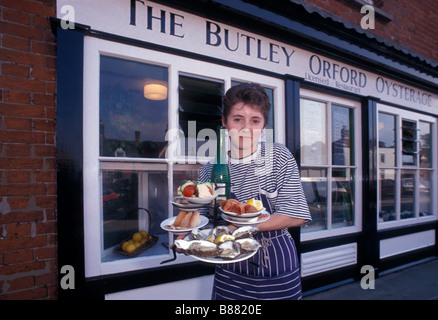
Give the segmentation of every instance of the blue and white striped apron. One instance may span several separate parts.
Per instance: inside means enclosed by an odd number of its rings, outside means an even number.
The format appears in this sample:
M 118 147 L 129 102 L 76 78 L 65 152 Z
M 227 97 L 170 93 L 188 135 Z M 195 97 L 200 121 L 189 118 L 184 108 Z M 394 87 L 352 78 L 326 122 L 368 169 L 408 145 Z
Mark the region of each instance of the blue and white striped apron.
M 260 232 L 254 237 L 260 242 L 262 246 L 254 256 L 247 260 L 240 262 L 229 264 L 216 265 L 212 297 L 215 300 L 297 300 L 302 299 L 300 270 L 296 248 L 293 240 L 289 232 L 285 229 L 280 230 Z M 265 195 L 259 193 L 259 198 L 268 212 L 272 213 L 270 205 Z M 235 196 L 231 194 L 232 199 Z

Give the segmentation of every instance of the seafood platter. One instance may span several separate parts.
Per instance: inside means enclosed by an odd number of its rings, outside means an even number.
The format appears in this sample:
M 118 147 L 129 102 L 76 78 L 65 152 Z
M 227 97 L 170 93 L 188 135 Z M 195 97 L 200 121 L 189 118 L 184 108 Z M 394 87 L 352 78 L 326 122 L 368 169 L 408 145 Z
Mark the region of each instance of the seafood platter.
M 176 240 L 175 245 L 179 250 L 191 256 L 196 259 L 204 262 L 221 264 L 228 263 L 233 263 L 245 260 L 255 255 L 261 246 L 254 236 L 258 231 L 256 228 L 248 226 L 241 227 L 233 231 L 225 226 L 218 226 L 216 227 L 203 230 L 195 229 L 183 239 Z
M 228 199 L 219 203 L 219 210 L 222 212 L 221 217 L 228 222 L 238 225 L 255 225 L 262 222 L 267 221 L 270 217 L 270 215 L 265 209 L 262 205 L 261 202 L 253 199 L 248 200 L 246 203 L 242 203 L 234 199 Z

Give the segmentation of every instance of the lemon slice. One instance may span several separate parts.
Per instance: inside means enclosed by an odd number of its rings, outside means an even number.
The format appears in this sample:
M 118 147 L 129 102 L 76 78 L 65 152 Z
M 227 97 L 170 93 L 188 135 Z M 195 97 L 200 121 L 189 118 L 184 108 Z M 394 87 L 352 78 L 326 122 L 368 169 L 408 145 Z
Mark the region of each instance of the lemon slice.
M 263 209 L 263 204 L 261 200 L 256 200 L 253 198 L 249 200 L 248 199 L 247 204 L 251 205 L 255 207 L 257 211 L 259 211 Z
M 222 242 L 229 241 L 234 241 L 235 239 L 235 237 L 231 235 L 227 234 L 224 234 L 220 235 L 220 236 L 216 238 L 214 242 L 217 244 L 224 243 Z

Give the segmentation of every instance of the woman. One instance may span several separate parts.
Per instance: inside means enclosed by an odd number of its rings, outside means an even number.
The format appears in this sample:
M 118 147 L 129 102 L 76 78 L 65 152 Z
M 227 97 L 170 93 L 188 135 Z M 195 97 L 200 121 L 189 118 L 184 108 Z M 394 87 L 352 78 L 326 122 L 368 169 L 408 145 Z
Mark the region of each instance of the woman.
M 257 84 L 246 83 L 229 88 L 224 98 L 222 123 L 229 133 L 230 143 L 229 163 L 231 178 L 231 197 L 243 202 L 253 198 L 261 200 L 264 206 L 271 214 L 270 219 L 258 225 L 259 232 L 255 237 L 263 245 L 256 255 L 249 259 L 241 262 L 216 266 L 212 299 L 301 299 L 301 280 L 297 252 L 292 238 L 287 229 L 307 223 L 311 219 L 300 181 L 298 167 L 293 157 L 286 147 L 279 144 L 267 145 L 258 143 L 262 131 L 268 121 L 270 106 L 269 100 L 264 88 Z M 201 168 L 199 181 L 209 181 L 212 164 L 208 163 Z

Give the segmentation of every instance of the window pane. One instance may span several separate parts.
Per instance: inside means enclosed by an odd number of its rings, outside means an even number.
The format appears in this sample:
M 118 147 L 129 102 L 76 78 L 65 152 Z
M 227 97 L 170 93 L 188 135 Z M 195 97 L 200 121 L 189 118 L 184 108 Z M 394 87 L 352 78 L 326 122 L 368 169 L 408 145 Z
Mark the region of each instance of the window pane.
M 415 217 L 415 188 L 416 184 L 415 179 L 415 171 L 411 170 L 402 170 L 401 175 L 401 219 L 406 219 Z
M 161 156 L 160 153 L 166 144 L 165 137 L 167 125 L 168 113 L 167 87 L 168 75 L 167 68 L 109 57 L 101 56 L 100 83 L 100 155 L 111 157 L 144 157 L 153 158 Z M 153 100 L 149 98 L 157 99 L 157 96 L 151 97 L 145 86 L 152 84 L 158 85 L 158 88 L 164 90 L 163 100 Z
M 305 194 L 312 218 L 312 222 L 303 227 L 303 232 L 309 232 L 327 229 L 327 169 L 301 169 L 301 178 L 303 189 Z
M 420 206 L 420 216 L 426 216 L 431 215 L 433 214 L 432 205 L 432 200 L 431 196 L 432 192 L 431 188 L 432 186 L 432 176 L 431 171 L 420 171 L 420 182 L 419 186 Z
M 423 168 L 431 168 L 432 164 L 432 158 L 431 137 L 432 139 L 431 132 L 431 124 L 429 123 L 423 122 L 419 122 L 419 127 L 420 133 L 419 131 L 420 149 L 420 167 Z
M 199 134 L 201 130 L 208 130 L 208 136 L 215 139 L 216 137 L 215 133 L 218 125 L 221 124 L 222 110 L 222 97 L 224 89 L 224 83 L 203 78 L 198 78 L 182 75 L 179 76 L 179 125 L 184 134 L 182 148 L 181 152 L 186 155 L 195 157 L 198 153 L 199 148 L 206 143 L 207 139 L 201 138 Z M 201 154 L 200 156 L 212 157 L 215 154 Z M 207 150 L 212 152 L 216 152 L 216 148 L 212 148 Z M 212 145 L 216 145 L 215 140 Z
M 379 196 L 379 222 L 383 222 L 396 220 L 396 170 L 390 169 L 380 169 L 379 185 L 380 189 Z
M 147 256 L 159 254 L 167 254 L 168 250 L 160 243 L 168 241 L 168 234 L 161 229 L 160 223 L 168 217 L 168 202 L 167 171 L 148 171 L 122 170 L 103 170 L 101 174 L 102 176 L 102 185 L 103 219 L 102 223 L 104 252 L 103 257 L 103 261 L 109 261 L 126 257 L 114 252 L 113 248 L 127 239 L 130 239 L 134 233 L 143 230 L 148 231 L 152 235 L 157 236 L 161 239 L 155 245 L 140 255 Z M 147 208 L 151 214 L 151 222 L 149 225 L 149 217 L 146 211 L 138 208 Z
M 416 165 L 417 153 L 417 127 L 416 122 L 406 120 L 402 120 L 402 157 L 403 165 Z
M 326 125 L 326 121 L 327 117 L 326 112 L 326 104 L 324 103 L 306 99 L 300 99 L 300 117 L 301 151 L 301 162 L 304 164 L 327 164 L 327 148 Z
M 354 122 L 353 115 L 353 110 L 349 108 L 337 106 L 332 105 L 332 159 L 333 165 L 354 165 L 354 149 L 352 143 L 350 143 L 354 141 L 353 132 L 354 134 L 353 126 Z
M 332 174 L 332 224 L 333 228 L 338 228 L 353 225 L 354 223 L 354 212 L 353 204 L 354 194 L 354 170 L 350 169 L 333 169 Z
M 379 165 L 392 167 L 396 166 L 396 143 L 395 116 L 382 113 L 379 113 L 379 150 Z

